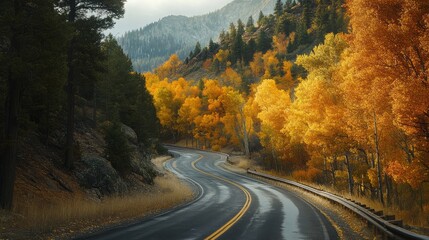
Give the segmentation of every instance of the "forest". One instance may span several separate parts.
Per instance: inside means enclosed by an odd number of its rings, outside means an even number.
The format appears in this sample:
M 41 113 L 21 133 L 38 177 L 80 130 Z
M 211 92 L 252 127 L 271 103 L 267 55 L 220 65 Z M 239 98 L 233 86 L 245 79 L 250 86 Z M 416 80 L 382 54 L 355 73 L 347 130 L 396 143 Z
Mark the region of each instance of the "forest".
M 81 149 L 76 139 L 76 130 L 88 126 L 94 129 L 102 128 L 106 137 L 105 156 L 119 173 L 126 175 L 130 167 L 130 153 L 123 133 L 119 127 L 122 123 L 133 128 L 137 134 L 139 145 L 144 152 L 157 144 L 158 130 L 159 126 L 151 96 L 145 86 L 144 76 L 133 72 L 131 61 L 123 52 L 115 39 L 111 36 L 104 37 L 103 31 L 113 26 L 114 20 L 124 16 L 124 0 L 95 1 L 55 0 L 7 0 L 0 3 L 0 162 L 0 209 L 12 210 L 14 206 L 14 188 L 17 166 L 25 163 L 29 145 L 41 142 L 43 147 L 38 151 L 60 152 L 62 163 L 55 163 L 56 168 L 63 169 L 71 175 L 81 157 Z M 37 164 L 47 164 L 39 159 Z
M 133 71 L 131 62 L 113 36 L 103 36 L 103 31 L 113 26 L 114 20 L 124 15 L 124 0 L 1 0 L 0 8 L 0 209 L 13 210 L 16 169 L 25 159 L 25 148 L 35 138 L 50 150 L 60 152 L 62 162 L 56 167 L 72 172 L 81 157 L 81 149 L 76 140 L 76 131 L 85 126 L 102 130 L 105 138 L 104 156 L 122 176 L 130 171 L 130 153 L 120 126 L 124 124 L 135 130 L 141 151 L 162 151 L 159 140 L 174 141 L 185 139 L 189 146 L 220 151 L 228 146 L 252 159 L 266 170 L 317 186 L 328 186 L 339 193 L 366 198 L 409 216 L 413 225 L 429 226 L 429 2 L 425 0 L 294 0 L 277 1 L 274 13 L 233 23 L 206 47 L 198 43 L 186 59 L 180 60 L 176 54 L 153 71 L 141 74 Z
M 186 139 L 188 145 L 218 151 L 227 146 L 232 146 L 263 165 L 265 169 L 288 175 L 296 180 L 333 187 L 337 191 L 374 200 L 399 212 L 406 211 L 414 224 L 428 225 L 429 221 L 429 107 L 429 3 L 425 0 L 347 0 L 302 0 L 297 2 L 288 0 L 284 3 L 278 1 L 273 15 L 261 15 L 255 23 L 251 16 L 245 24 L 240 20 L 221 33 L 218 43 L 211 41 L 208 47 L 202 47 L 199 43 L 183 62 L 175 55 L 151 73 L 145 73 L 146 85 L 153 98 L 161 128 L 163 138 Z

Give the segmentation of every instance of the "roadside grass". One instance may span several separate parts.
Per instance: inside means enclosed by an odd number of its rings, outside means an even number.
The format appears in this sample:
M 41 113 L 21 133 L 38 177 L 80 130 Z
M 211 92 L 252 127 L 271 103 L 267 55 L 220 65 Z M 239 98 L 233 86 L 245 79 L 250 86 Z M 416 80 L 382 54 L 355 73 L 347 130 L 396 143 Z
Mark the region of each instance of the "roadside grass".
M 157 177 L 154 184 L 145 192 L 124 196 L 106 197 L 100 201 L 96 201 L 87 199 L 72 199 L 55 202 L 55 204 L 39 204 L 35 203 L 23 205 L 17 205 L 13 214 L 0 214 L 0 217 L 5 218 L 3 222 L 9 224 L 4 227 L 0 227 L 0 239 L 46 239 L 69 238 L 74 236 L 78 233 L 90 232 L 97 229 L 111 225 L 129 222 L 140 219 L 146 216 L 159 213 L 163 211 L 182 204 L 192 200 L 194 193 L 190 187 L 171 173 L 166 172 L 161 176 Z M 162 164 L 167 158 L 157 161 L 157 166 Z
M 129 196 L 122 196 L 107 198 L 99 203 L 92 201 L 87 201 L 83 200 L 77 201 L 69 201 L 51 206 L 32 206 L 28 207 L 22 212 L 28 229 L 37 232 L 41 231 L 43 232 L 53 230 L 58 227 L 64 227 L 70 224 L 72 225 L 82 223 L 95 223 L 95 227 L 99 224 L 114 223 L 122 220 L 142 217 L 162 211 L 187 201 L 192 198 L 192 190 L 179 181 L 176 181 L 171 175 L 163 178 L 156 178 L 155 185 L 159 190 L 155 192 L 141 193 Z

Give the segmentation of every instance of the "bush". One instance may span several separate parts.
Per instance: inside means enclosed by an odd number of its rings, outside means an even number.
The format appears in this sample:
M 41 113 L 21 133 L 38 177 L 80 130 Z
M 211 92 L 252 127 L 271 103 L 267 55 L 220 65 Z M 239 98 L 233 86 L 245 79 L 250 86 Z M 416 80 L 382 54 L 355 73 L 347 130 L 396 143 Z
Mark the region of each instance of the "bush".
M 318 169 L 314 168 L 308 168 L 310 169 L 302 170 L 298 170 L 293 172 L 292 175 L 293 178 L 298 181 L 315 182 L 319 182 L 322 180 L 323 176 L 322 171 Z
M 128 144 L 126 137 L 122 131 L 120 125 L 117 123 L 113 123 L 106 129 L 106 133 L 105 138 L 107 145 L 104 153 L 106 158 L 110 161 L 112 165 L 121 175 L 125 175 L 131 171 L 131 154 L 130 156 L 131 149 Z
M 160 143 L 156 143 L 155 147 L 156 149 L 157 154 L 162 155 L 168 155 L 168 149 L 166 148 L 161 144 Z
M 214 145 L 211 147 L 212 151 L 220 151 L 221 150 L 221 146 L 219 145 Z

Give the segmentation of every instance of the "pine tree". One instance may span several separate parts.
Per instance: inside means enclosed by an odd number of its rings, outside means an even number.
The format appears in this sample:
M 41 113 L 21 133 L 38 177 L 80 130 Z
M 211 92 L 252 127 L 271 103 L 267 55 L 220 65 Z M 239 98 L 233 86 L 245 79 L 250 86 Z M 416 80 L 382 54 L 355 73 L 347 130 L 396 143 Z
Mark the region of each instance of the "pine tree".
M 307 29 L 311 27 L 313 16 L 314 18 L 314 10 L 316 6 L 315 4 L 315 0 L 300 0 L 300 3 L 303 9 L 302 11 L 301 20 L 302 21 L 304 25 L 302 26 L 305 27 Z
M 277 18 L 278 18 L 282 15 L 283 11 L 283 5 L 282 0 L 277 0 L 277 1 L 275 5 L 274 13 L 276 17 Z
M 112 35 L 109 35 L 103 42 L 101 48 L 106 58 L 106 60 L 104 64 L 106 68 L 105 72 L 101 75 L 99 83 L 99 106 L 101 106 L 104 111 L 106 120 L 112 121 L 115 114 L 113 111 L 115 109 L 115 105 L 119 105 L 120 109 L 123 109 L 123 106 L 127 106 L 127 97 L 123 96 L 133 89 L 129 88 L 137 88 L 134 86 L 130 86 L 129 74 L 132 70 L 132 64 L 128 57 L 123 53 L 122 49 Z
M 328 5 L 324 2 L 326 1 L 321 1 L 317 6 L 315 15 L 313 21 L 313 28 L 316 29 L 316 41 L 321 43 L 324 39 L 325 35 L 329 32 L 333 32 L 334 30 L 332 26 L 334 21 L 336 21 L 336 17 L 331 13 L 335 13 L 337 9 L 332 9 L 328 12 Z M 335 19 L 330 19 L 330 18 L 334 18 Z
M 236 38 L 237 34 L 237 29 L 234 23 L 230 23 L 229 32 L 229 40 L 232 41 Z
M 1 37 L 0 66 L 0 89 L 2 95 L 1 100 L 2 119 L 0 137 L 0 209 L 12 209 L 13 192 L 17 162 L 18 140 L 18 133 L 23 116 L 23 112 L 28 114 L 32 111 L 22 111 L 22 101 L 29 101 L 23 94 L 24 86 L 32 86 L 38 89 L 45 88 L 55 92 L 60 91 L 62 78 L 65 68 L 64 54 L 60 52 L 65 49 L 66 36 L 68 32 L 63 20 L 54 9 L 54 2 L 49 0 L 37 0 L 31 2 L 31 8 L 26 1 L 7 0 L 0 2 L 0 33 Z M 26 95 L 35 96 L 29 92 L 25 92 Z
M 193 52 L 193 57 L 198 57 L 198 56 L 201 52 L 201 46 L 199 42 L 197 42 Z
M 252 37 L 247 44 L 244 50 L 243 56 L 244 60 L 244 63 L 247 64 L 252 60 L 253 56 L 257 49 L 257 44 L 256 42 Z
M 255 30 L 254 21 L 252 16 L 251 15 L 248 19 L 248 20 L 246 24 L 246 32 L 251 33 L 253 33 Z
M 150 144 L 155 142 L 158 139 L 160 126 L 159 121 L 156 114 L 156 110 L 153 102 L 153 98 L 147 90 L 144 76 L 140 74 L 134 74 L 130 76 L 134 78 L 138 81 L 136 102 L 136 106 L 134 114 L 132 117 L 132 121 L 130 125 L 134 129 L 136 130 L 137 136 L 139 141 L 145 144 L 145 146 L 150 146 Z
M 131 171 L 131 149 L 129 145 L 126 137 L 122 131 L 119 121 L 114 121 L 112 125 L 106 130 L 105 140 L 107 145 L 104 154 L 107 159 L 111 162 L 113 168 L 115 168 L 121 175 L 125 175 Z
M 257 50 L 263 52 L 265 52 L 269 50 L 272 46 L 272 40 L 265 31 L 261 30 L 258 35 L 257 40 Z
M 289 12 L 291 9 L 293 5 L 292 5 L 294 1 L 292 0 L 286 0 L 286 1 L 284 5 L 284 12 L 289 13 Z
M 76 24 L 80 21 L 86 21 L 88 20 L 94 23 L 93 28 L 99 31 L 113 26 L 113 20 L 122 17 L 124 13 L 124 0 L 111 0 L 107 1 L 99 0 L 81 2 L 76 0 L 60 0 L 58 5 L 66 13 L 68 22 L 76 31 L 77 27 Z M 74 160 L 74 136 L 75 114 L 75 108 L 76 78 L 79 74 L 76 70 L 76 64 L 79 60 L 76 55 L 76 43 L 81 36 L 78 30 L 77 32 L 73 37 L 70 42 L 67 55 L 68 69 L 67 85 L 66 89 L 67 95 L 67 122 L 66 127 L 67 131 L 66 138 L 66 149 L 65 166 L 72 169 Z
M 214 43 L 212 39 L 210 39 L 209 44 L 209 49 L 208 49 L 210 54 L 214 54 L 219 47 L 220 46 L 216 43 Z
M 244 24 L 240 18 L 237 23 L 237 35 L 241 36 L 243 35 L 245 31 L 245 27 Z
M 262 11 L 260 11 L 259 14 L 258 21 L 257 22 L 259 27 L 261 27 L 263 24 L 265 16 L 264 15 Z

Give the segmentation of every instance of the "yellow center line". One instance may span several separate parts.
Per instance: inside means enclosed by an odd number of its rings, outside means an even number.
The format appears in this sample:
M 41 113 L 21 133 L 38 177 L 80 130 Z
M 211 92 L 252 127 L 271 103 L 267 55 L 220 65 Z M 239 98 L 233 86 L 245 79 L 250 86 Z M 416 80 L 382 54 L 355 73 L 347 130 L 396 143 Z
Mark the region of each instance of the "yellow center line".
M 221 180 L 237 187 L 242 191 L 243 191 L 246 197 L 246 201 L 241 210 L 232 218 L 225 224 L 209 236 L 204 239 L 207 240 L 213 240 L 218 238 L 228 230 L 240 219 L 241 219 L 250 206 L 252 199 L 250 194 L 247 189 L 237 183 L 231 181 L 227 179 L 204 171 L 196 167 L 196 163 L 202 159 L 203 157 L 201 154 L 200 157 L 192 163 L 192 167 L 197 171 L 205 175 Z

